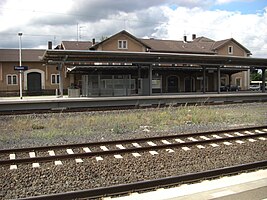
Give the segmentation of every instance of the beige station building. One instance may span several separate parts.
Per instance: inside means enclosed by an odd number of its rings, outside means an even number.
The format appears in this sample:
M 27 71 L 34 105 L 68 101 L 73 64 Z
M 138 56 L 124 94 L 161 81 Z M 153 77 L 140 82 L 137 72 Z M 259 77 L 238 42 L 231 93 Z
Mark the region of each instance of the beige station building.
M 92 41 L 63 41 L 53 50 L 66 51 L 71 50 L 80 51 L 133 52 L 169 53 L 182 54 L 217 55 L 249 57 L 252 53 L 233 38 L 217 41 L 204 37 L 198 37 L 194 34 L 188 39 L 185 35 L 183 41 L 173 40 L 165 40 L 153 38 L 147 39 L 138 38 L 124 30 L 97 43 L 94 38 Z M 98 63 L 95 62 L 86 66 L 64 65 L 62 79 L 64 94 L 68 94 L 68 88 L 72 88 L 79 89 L 81 96 L 120 96 L 147 95 L 148 73 L 145 66 L 134 66 L 133 64 L 109 63 L 104 66 L 100 59 Z M 175 94 L 191 92 L 199 92 L 203 91 L 203 77 L 202 66 L 195 65 L 181 64 L 164 65 L 159 62 L 154 64 L 152 74 L 152 94 Z M 22 49 L 22 66 L 27 66 L 27 70 L 22 71 L 22 83 L 23 95 L 55 95 L 59 87 L 60 78 L 58 69 L 56 65 L 49 65 L 41 60 L 46 50 L 34 49 Z M 0 49 L 0 96 L 15 96 L 19 94 L 19 81 L 20 71 L 14 69 L 19 65 L 19 49 Z M 248 90 L 250 81 L 250 68 L 235 66 L 222 68 L 220 76 L 222 90 L 230 86 L 239 90 Z M 205 81 L 205 92 L 216 92 L 217 84 L 217 80 L 216 68 L 209 67 L 206 72 Z M 48 42 L 48 49 L 52 48 L 51 42 Z

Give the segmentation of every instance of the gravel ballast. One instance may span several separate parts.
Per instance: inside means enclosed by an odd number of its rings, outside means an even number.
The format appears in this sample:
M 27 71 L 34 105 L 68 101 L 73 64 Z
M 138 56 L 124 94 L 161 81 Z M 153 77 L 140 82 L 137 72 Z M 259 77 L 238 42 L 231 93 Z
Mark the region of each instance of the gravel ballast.
M 189 151 L 185 151 L 180 148 L 174 149 L 174 153 L 169 153 L 164 150 L 158 150 L 158 155 L 152 155 L 148 152 L 140 153 L 142 155 L 136 158 L 130 154 L 124 154 L 122 159 L 117 159 L 112 156 L 105 156 L 102 161 L 98 161 L 94 158 L 89 158 L 83 159 L 84 163 L 77 163 L 73 160 L 62 161 L 63 165 L 55 167 L 54 162 L 40 163 L 40 168 L 32 168 L 32 164 L 21 165 L 15 170 L 10 170 L 8 166 L 0 166 L 0 199 L 12 199 L 29 196 L 63 192 L 113 185 L 173 176 L 195 172 L 252 162 L 259 161 L 267 159 L 267 141 L 258 140 L 254 142 L 244 140 L 243 144 L 234 143 L 228 146 L 221 143 L 219 147 L 212 147 L 208 145 L 204 145 L 206 149 L 200 149 L 194 146 Z M 160 135 L 190 133 L 234 128 L 252 126 L 263 125 L 267 124 L 267 103 L 251 103 L 247 104 L 225 105 L 212 107 L 211 109 L 225 110 L 230 108 L 235 112 L 241 111 L 247 115 L 254 115 L 258 117 L 255 121 L 242 120 L 242 118 L 237 120 L 229 119 L 214 123 L 194 123 L 191 121 L 181 124 L 172 126 L 163 130 L 156 131 L 151 127 L 147 126 L 141 127 L 139 131 L 120 133 L 119 134 L 112 131 L 106 132 L 96 132 L 88 134 L 75 135 L 69 134 L 52 137 L 40 138 L 33 137 L 30 131 L 26 131 L 24 135 L 18 135 L 17 139 L 13 137 L 9 140 L 8 133 L 9 128 L 6 124 L 11 119 L 0 116 L 0 127 L 5 129 L 2 133 L 0 144 L 1 148 L 11 148 L 60 144 L 90 142 L 95 141 L 114 140 L 130 138 L 148 137 Z
M 41 163 L 41 168 L 32 168 L 32 164 L 18 166 L 17 170 L 9 170 L 9 166 L 1 167 L 0 172 L 0 177 L 2 189 L 1 198 L 6 199 L 10 199 L 35 195 L 46 194 L 70 191 L 100 187 L 133 182 L 160 178 L 208 170 L 263 160 L 267 159 L 267 142 L 259 140 L 255 142 L 250 142 L 246 141 L 242 144 L 234 143 L 228 146 L 220 143 L 218 147 L 212 147 L 206 144 L 204 149 L 200 149 L 195 146 L 191 147 L 189 151 L 185 151 L 180 148 L 174 149 L 174 152 L 169 153 L 164 150 L 159 150 L 157 155 L 152 155 L 148 152 L 140 153 L 142 155 L 136 158 L 130 154 L 124 154 L 122 159 L 117 159 L 112 156 L 105 156 L 102 161 L 98 161 L 94 158 L 83 159 L 84 163 L 77 163 L 73 160 L 63 161 L 63 165 L 59 166 L 55 166 L 52 162 L 48 163 Z

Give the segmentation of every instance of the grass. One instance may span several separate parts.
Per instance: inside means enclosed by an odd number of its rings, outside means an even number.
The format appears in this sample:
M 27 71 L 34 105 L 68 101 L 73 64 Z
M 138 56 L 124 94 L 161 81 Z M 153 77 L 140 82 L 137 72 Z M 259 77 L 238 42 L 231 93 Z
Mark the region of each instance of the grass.
M 4 141 L 11 138 L 17 139 L 27 137 L 32 138 L 44 138 L 49 139 L 55 137 L 59 137 L 69 135 L 75 136 L 82 135 L 89 135 L 93 133 L 106 133 L 119 134 L 132 133 L 145 130 L 150 131 L 167 131 L 171 130 L 175 127 L 186 124 L 228 123 L 256 123 L 264 117 L 258 114 L 258 110 L 241 107 L 240 108 L 230 106 L 220 107 L 196 106 L 187 106 L 171 107 L 140 110 L 116 111 L 87 113 L 71 113 L 32 115 L 1 117 L 0 120 L 0 128 L 2 133 L 0 136 L 0 140 Z M 259 108 L 266 114 L 266 109 Z

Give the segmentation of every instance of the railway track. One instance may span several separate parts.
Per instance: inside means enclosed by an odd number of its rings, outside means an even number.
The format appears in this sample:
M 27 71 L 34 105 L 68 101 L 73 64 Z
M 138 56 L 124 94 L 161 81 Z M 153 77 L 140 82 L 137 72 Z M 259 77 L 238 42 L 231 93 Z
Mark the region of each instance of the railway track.
M 10 165 L 10 169 L 17 169 L 20 164 L 31 163 L 33 167 L 40 167 L 42 162 L 47 162 L 54 161 L 54 165 L 62 165 L 62 160 L 75 159 L 76 163 L 83 162 L 83 158 L 91 157 L 95 157 L 97 161 L 104 160 L 103 156 L 108 156 L 112 155 L 116 158 L 122 158 L 124 154 L 129 153 L 133 155 L 133 157 L 139 157 L 143 153 L 158 154 L 156 150 L 164 149 L 169 153 L 173 152 L 176 148 L 181 148 L 185 151 L 189 150 L 193 145 L 200 149 L 205 148 L 204 145 L 209 145 L 215 147 L 222 145 L 230 145 L 234 143 L 238 143 L 241 144 L 247 142 L 254 142 L 258 140 L 267 141 L 267 126 L 260 126 L 258 127 L 250 127 L 246 128 L 225 130 L 208 132 L 204 132 L 189 134 L 173 135 L 144 138 L 109 141 L 87 143 L 46 146 L 15 149 L 4 149 L 0 150 L 0 165 Z
M 253 145 L 255 148 L 257 144 L 264 145 L 267 141 L 267 125 L 263 126 L 234 129 L 196 133 L 143 138 L 89 143 L 60 145 L 14 149 L 4 149 L 0 150 L 0 167 L 8 172 L 11 177 L 18 171 L 28 174 L 25 170 L 29 170 L 29 175 L 34 177 L 36 172 L 40 173 L 45 166 L 50 166 L 44 170 L 49 174 L 51 169 L 61 169 L 61 173 L 65 167 L 69 170 L 68 165 L 74 166 L 86 166 L 93 170 L 91 163 L 97 163 L 98 167 L 102 166 L 105 161 L 118 160 L 121 158 L 125 159 L 125 163 L 137 160 L 141 161 L 143 156 L 151 159 L 155 159 L 159 158 L 161 154 L 170 155 L 174 152 L 178 157 L 182 154 L 190 155 L 190 150 L 195 152 L 206 151 L 201 149 L 215 149 L 213 151 Z M 127 183 L 123 182 L 118 184 L 108 184 L 102 187 L 91 186 L 83 189 L 79 188 L 64 193 L 61 189 L 57 192 L 40 192 L 31 197 L 28 195 L 16 196 L 16 198 L 23 197 L 22 199 L 60 199 L 99 198 L 107 196 L 126 194 L 133 192 L 146 191 L 153 190 L 158 188 L 175 186 L 185 182 L 194 182 L 200 180 L 238 173 L 249 170 L 253 170 L 267 167 L 267 160 L 261 159 L 255 160 L 241 164 L 226 165 L 222 168 L 208 168 L 204 171 L 190 171 L 184 174 L 180 173 L 169 176 L 159 176 L 165 178 L 159 178 L 143 179 Z M 60 165 L 63 163 L 63 167 L 51 167 L 51 165 Z M 64 180 L 60 173 L 59 178 Z M 76 164 L 84 161 L 84 164 Z M 44 174 L 42 172 L 41 183 Z M 155 154 L 160 154 L 154 158 Z

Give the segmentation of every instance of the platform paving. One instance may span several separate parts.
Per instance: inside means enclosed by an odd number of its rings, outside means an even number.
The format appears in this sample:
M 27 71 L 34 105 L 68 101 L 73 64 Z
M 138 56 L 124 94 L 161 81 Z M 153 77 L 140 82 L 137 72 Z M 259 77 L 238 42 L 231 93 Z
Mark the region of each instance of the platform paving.
M 128 196 L 121 197 L 117 198 L 105 198 L 105 200 L 109 199 L 116 200 L 145 200 L 149 199 L 158 200 L 204 200 L 208 199 L 221 200 L 234 200 L 238 199 L 247 200 L 267 200 L 267 170 L 259 170 L 257 171 L 251 172 L 233 176 L 229 176 L 218 179 L 208 181 L 208 180 L 193 184 L 184 184 L 178 187 L 166 189 L 159 189 L 155 191 L 144 193 L 133 193 Z
M 210 104 L 254 102 L 267 102 L 267 93 L 226 93 L 218 94 L 214 93 L 200 94 L 194 93 L 186 94 L 180 93 L 182 94 L 171 95 L 173 94 L 163 95 L 141 96 L 106 97 L 80 97 L 70 98 L 67 96 L 59 97 L 55 95 L 53 96 L 40 96 L 30 97 L 28 96 L 21 99 L 18 97 L 0 97 L 0 112 L 8 112 L 36 110 L 52 110 L 87 109 L 91 109 L 103 107 L 118 107 L 122 106 L 127 107 L 138 107 L 161 106 L 172 106 L 190 104 L 195 105 Z

